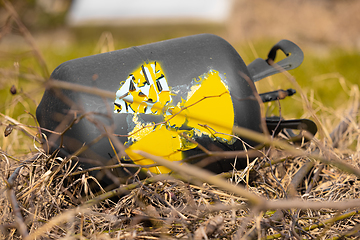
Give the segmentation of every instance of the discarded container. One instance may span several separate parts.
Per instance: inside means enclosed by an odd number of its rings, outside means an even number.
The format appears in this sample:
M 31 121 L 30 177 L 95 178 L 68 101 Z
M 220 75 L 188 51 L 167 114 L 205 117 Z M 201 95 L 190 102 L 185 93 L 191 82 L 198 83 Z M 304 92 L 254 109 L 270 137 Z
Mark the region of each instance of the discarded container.
M 51 75 L 52 79 L 108 91 L 114 94 L 113 98 L 103 97 L 76 89 L 47 89 L 37 109 L 36 114 L 40 126 L 51 131 L 42 130 L 46 137 L 44 147 L 51 152 L 60 148 L 63 155 L 76 153 L 83 168 L 115 164 L 119 161 L 123 163 L 133 163 L 145 166 L 153 164 L 152 160 L 143 158 L 132 150 L 142 150 L 158 156 L 162 156 L 170 161 L 179 161 L 203 152 L 198 145 L 214 151 L 243 150 L 243 142 L 233 135 L 232 129 L 234 125 L 243 127 L 262 133 L 259 103 L 255 97 L 256 91 L 253 82 L 278 72 L 268 63 L 274 59 L 279 48 L 289 56 L 277 64 L 286 70 L 292 69 L 300 65 L 303 59 L 303 52 L 293 43 L 286 40 L 281 41 L 270 51 L 268 60 L 257 59 L 247 67 L 235 49 L 223 39 L 214 35 L 202 34 L 154 43 L 67 61 L 56 68 Z M 217 173 L 246 166 L 246 161 L 239 161 L 234 167 L 234 159 L 220 159 L 203 167 Z M 136 172 L 138 167 L 114 168 L 111 173 L 125 179 L 130 173 Z M 126 146 L 126 157 L 121 157 L 121 152 L 115 151 L 116 147 L 113 136 Z M 167 173 L 171 171 L 162 166 L 146 168 L 154 173 Z M 312 123 L 308 123 L 311 133 L 316 134 L 316 126 Z M 253 146 L 257 143 L 244 139 L 246 143 Z M 50 131 L 64 132 L 61 137 Z M 272 93 L 266 99 L 274 98 Z M 300 126 L 295 123 L 292 128 Z

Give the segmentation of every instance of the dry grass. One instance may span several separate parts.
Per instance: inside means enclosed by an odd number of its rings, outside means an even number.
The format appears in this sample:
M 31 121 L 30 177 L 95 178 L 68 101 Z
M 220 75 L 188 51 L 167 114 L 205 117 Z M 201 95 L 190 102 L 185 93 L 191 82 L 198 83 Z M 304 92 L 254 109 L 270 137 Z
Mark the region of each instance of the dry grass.
M 287 143 L 283 138 L 273 139 L 237 128 L 233 130 L 240 136 L 250 134 L 252 138 L 258 137 L 270 146 L 261 151 L 261 156 L 245 170 L 238 170 L 218 176 L 203 171 L 195 166 L 167 162 L 157 156 L 147 156 L 157 162 L 175 170 L 175 174 L 168 176 L 159 175 L 143 180 L 137 179 L 112 191 L 93 193 L 89 185 L 96 180 L 87 172 L 77 175 L 73 175 L 80 170 L 71 166 L 72 160 L 47 155 L 36 142 L 38 136 L 36 127 L 28 124 L 34 119 L 28 114 L 17 119 L 12 119 L 10 110 L 1 116 L 1 124 L 8 135 L 1 143 L 0 164 L 2 171 L 0 198 L 1 211 L 0 236 L 4 239 L 172 239 L 180 238 L 197 239 L 359 239 L 360 187 L 360 158 L 358 106 L 359 100 L 359 88 L 354 85 L 349 88 L 350 98 L 347 109 L 326 109 L 322 104 L 308 98 L 302 93 L 306 114 L 319 120 L 322 135 L 318 136 L 301 148 Z M 18 73 L 11 72 L 1 68 L 2 79 L 19 77 Z M 42 78 L 30 72 L 21 78 L 40 83 Z M 16 149 L 31 148 L 27 154 L 13 155 Z M 20 102 L 26 97 L 32 99 L 29 95 L 21 93 L 22 98 L 17 98 L 13 101 Z M 39 62 L 43 61 L 37 49 L 33 48 Z M 23 30 L 22 35 L 32 43 L 27 31 Z M 286 74 L 289 80 L 293 80 L 290 75 Z
M 107 192 L 95 198 L 88 186 L 91 177 L 86 173 L 70 181 L 69 174 L 77 169 L 70 169 L 70 164 L 66 165 L 55 175 L 63 159 L 50 157 L 40 151 L 18 162 L 12 160 L 3 151 L 1 166 L 3 173 L 1 199 L 2 237 L 8 239 L 18 239 L 30 234 L 26 239 L 41 239 L 66 237 L 74 239 L 115 239 L 203 238 L 236 239 L 242 237 L 249 239 L 302 238 L 335 239 L 348 236 L 348 239 L 356 239 L 359 226 L 359 192 L 360 182 L 357 176 L 339 168 L 315 160 L 319 156 L 334 161 L 351 164 L 358 170 L 359 162 L 358 151 L 352 151 L 347 147 L 359 138 L 356 120 L 351 118 L 352 123 L 341 136 L 342 149 L 332 148 L 331 143 L 324 145 L 316 141 L 298 152 L 300 156 L 273 147 L 260 158 L 252 168 L 244 171 L 235 171 L 226 175 L 227 179 L 202 172 L 194 166 L 188 166 L 186 175 L 179 166 L 175 166 L 179 173 L 178 177 L 160 176 L 122 186 L 116 192 Z M 114 202 L 108 198 L 122 192 L 122 197 Z M 246 173 L 251 174 L 248 181 Z M 272 161 L 271 166 L 266 165 Z

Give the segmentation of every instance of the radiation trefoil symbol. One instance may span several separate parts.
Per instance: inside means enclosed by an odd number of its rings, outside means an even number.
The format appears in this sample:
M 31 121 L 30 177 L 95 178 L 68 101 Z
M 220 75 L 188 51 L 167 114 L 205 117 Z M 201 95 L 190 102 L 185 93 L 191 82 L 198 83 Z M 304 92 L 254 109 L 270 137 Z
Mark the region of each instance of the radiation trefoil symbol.
M 178 103 L 173 102 L 172 96 L 180 93 L 174 90 L 169 86 L 163 70 L 158 62 L 145 63 L 129 75 L 116 93 L 116 98 L 114 104 L 114 112 L 119 114 L 124 113 L 129 113 L 133 114 L 132 121 L 137 124 L 130 133 L 128 139 L 131 144 L 125 151 L 135 164 L 146 165 L 155 163 L 152 160 L 144 158 L 132 151 L 137 150 L 142 150 L 154 155 L 160 156 L 171 161 L 179 161 L 183 159 L 183 152 L 197 147 L 197 144 L 189 140 L 189 138 L 195 139 L 197 137 L 207 136 L 213 139 L 224 141 L 230 144 L 233 142 L 232 130 L 234 123 L 234 112 L 232 100 L 227 86 L 221 78 L 219 72 L 215 70 L 210 70 L 202 75 L 188 82 L 191 86 L 190 91 L 186 93 L 182 93 L 184 95 Z M 162 115 L 164 121 L 158 124 L 152 123 L 143 123 L 138 120 L 138 114 L 145 114 Z M 161 166 L 151 167 L 148 169 L 154 173 L 167 173 L 171 171 L 168 168 Z

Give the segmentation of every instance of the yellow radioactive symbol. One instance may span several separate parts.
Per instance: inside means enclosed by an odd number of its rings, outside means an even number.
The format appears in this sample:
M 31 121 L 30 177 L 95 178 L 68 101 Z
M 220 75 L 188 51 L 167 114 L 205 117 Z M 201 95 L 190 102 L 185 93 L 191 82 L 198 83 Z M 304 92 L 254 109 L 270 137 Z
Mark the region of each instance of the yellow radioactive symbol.
M 134 113 L 133 120 L 137 125 L 129 135 L 129 141 L 134 142 L 125 151 L 135 164 L 146 165 L 155 163 L 133 152 L 135 150 L 142 150 L 154 155 L 160 156 L 171 161 L 179 161 L 183 159 L 183 151 L 195 148 L 198 145 L 191 142 L 181 134 L 185 134 L 190 137 L 200 137 L 206 135 L 213 139 L 219 139 L 231 144 L 233 138 L 231 134 L 234 121 L 234 112 L 233 105 L 229 91 L 224 82 L 222 81 L 218 71 L 212 70 L 199 77 L 187 94 L 187 97 L 180 102 L 175 106 L 172 104 L 171 89 L 168 85 L 164 74 L 159 63 L 155 63 L 145 64 L 131 74 L 116 94 L 115 107 L 114 111 L 120 113 Z M 148 123 L 140 123 L 137 119 L 137 113 L 154 114 L 160 114 L 164 116 L 164 122 L 160 124 Z M 151 167 L 148 169 L 154 173 L 167 173 L 171 171 L 168 168 L 161 166 Z M 192 130 L 179 130 L 185 127 Z

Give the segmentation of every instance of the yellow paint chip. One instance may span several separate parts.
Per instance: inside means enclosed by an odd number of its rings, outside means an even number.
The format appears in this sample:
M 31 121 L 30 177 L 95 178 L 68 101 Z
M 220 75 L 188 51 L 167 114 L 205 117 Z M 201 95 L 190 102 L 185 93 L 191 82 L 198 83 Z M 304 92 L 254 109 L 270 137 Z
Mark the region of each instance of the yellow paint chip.
M 182 159 L 182 141 L 180 136 L 177 132 L 166 129 L 166 126 L 159 126 L 157 129 L 141 138 L 141 140 L 136 142 L 129 147 L 125 151 L 135 164 L 144 165 L 154 164 L 153 160 L 143 158 L 142 156 L 137 154 L 132 151 L 137 150 L 141 150 L 157 156 L 161 156 L 171 161 L 178 161 Z M 160 174 L 161 173 L 168 173 L 172 170 L 162 166 L 158 166 L 156 167 L 150 167 L 149 170 L 154 173 Z

